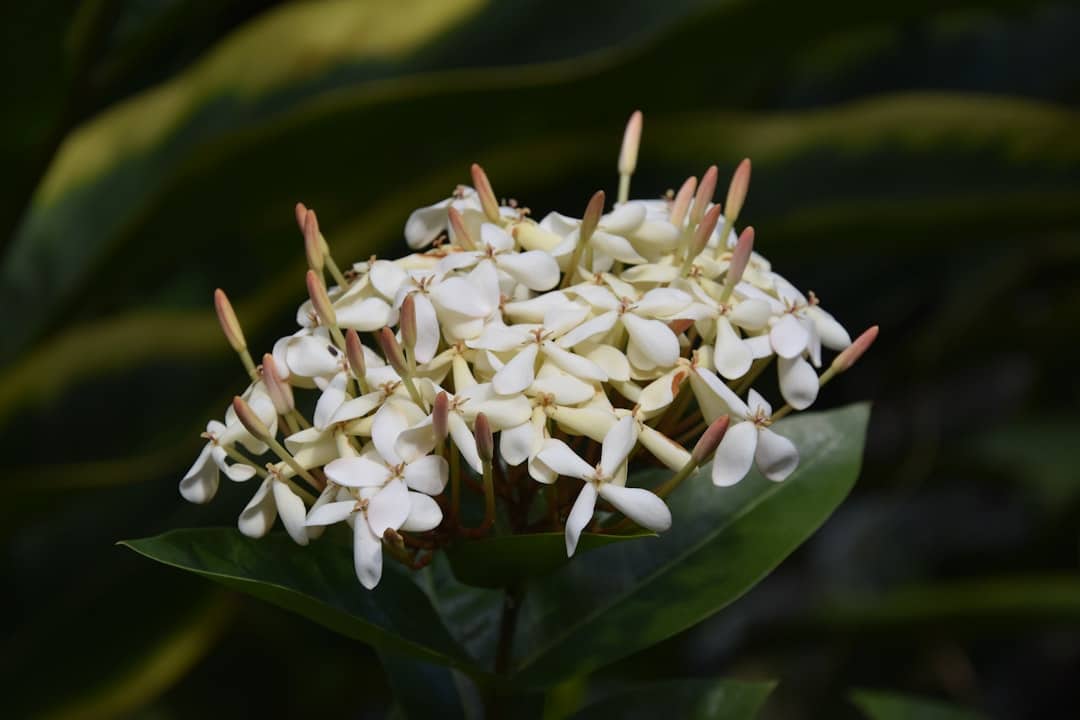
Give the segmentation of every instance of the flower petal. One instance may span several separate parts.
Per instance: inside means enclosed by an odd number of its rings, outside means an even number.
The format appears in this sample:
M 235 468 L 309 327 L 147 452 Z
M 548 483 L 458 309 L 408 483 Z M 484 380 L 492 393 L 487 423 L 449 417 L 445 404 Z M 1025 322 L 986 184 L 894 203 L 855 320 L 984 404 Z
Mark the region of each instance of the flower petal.
M 595 470 L 568 447 L 564 441 L 553 439 L 546 439 L 537 456 L 546 466 L 559 475 L 581 479 L 592 476 Z
M 531 420 L 501 431 L 499 444 L 500 455 L 509 466 L 517 466 L 527 460 L 533 449 L 535 436 L 533 424 Z
M 393 323 L 396 313 L 392 307 L 383 299 L 375 297 L 371 297 L 360 300 L 334 306 L 338 326 L 343 329 L 353 329 L 363 333 L 376 330 Z
M 497 393 L 501 395 L 510 395 L 522 392 L 531 385 L 535 377 L 535 363 L 539 347 L 535 343 L 531 343 L 516 354 L 495 375 L 492 380 L 492 385 Z
M 399 479 L 392 479 L 368 501 L 366 516 L 372 532 L 381 538 L 387 529 L 397 530 L 404 522 L 408 516 L 410 508 L 409 492 L 405 482 Z
M 413 293 L 414 302 L 417 336 L 414 352 L 417 362 L 422 364 L 430 362 L 437 352 L 441 337 L 440 327 L 435 309 L 427 295 L 422 293 Z
M 599 495 L 606 500 L 624 515 L 642 527 L 657 532 L 663 532 L 670 528 L 672 521 L 670 510 L 664 501 L 649 490 L 641 488 L 629 488 L 610 483 L 600 483 Z
M 714 362 L 718 372 L 725 378 L 731 380 L 741 378 L 749 371 L 753 361 L 753 356 L 749 347 L 743 342 L 726 317 L 717 318 L 717 334 L 715 343 Z
M 272 484 L 272 490 L 278 513 L 287 532 L 296 543 L 303 546 L 308 545 L 308 538 L 305 523 L 307 510 L 303 502 L 286 483 L 276 479 Z
M 266 535 L 272 527 L 277 515 L 277 509 L 270 486 L 272 482 L 272 478 L 267 478 L 262 483 L 239 517 L 238 526 L 240 532 L 246 536 L 257 539 Z
M 791 313 L 785 313 L 771 328 L 769 334 L 771 344 L 778 356 L 785 358 L 792 358 L 802 353 L 807 347 L 810 337 L 805 327 Z
M 442 492 L 448 482 L 448 465 L 446 460 L 442 457 L 434 455 L 428 455 L 414 460 L 407 465 L 404 472 L 404 479 L 408 487 L 413 490 L 430 495 L 436 495 Z
M 207 443 L 187 473 L 180 482 L 179 489 L 183 498 L 189 502 L 200 504 L 208 503 L 217 492 L 219 484 L 219 470 L 217 466 L 211 459 L 211 451 L 214 447 L 212 443 Z
M 408 516 L 400 529 L 404 531 L 415 532 L 425 532 L 433 529 L 441 523 L 443 516 L 441 509 L 436 501 L 427 495 L 417 492 L 409 492 L 410 509 Z
M 808 408 L 816 400 L 819 389 L 819 379 L 812 366 L 801 355 L 793 359 L 778 358 L 778 370 L 779 384 L 782 396 L 795 410 L 802 410 Z
M 794 471 L 798 464 L 799 458 L 798 452 L 794 444 L 788 439 L 767 428 L 761 430 L 759 439 L 755 454 L 755 460 L 758 467 L 764 476 L 770 480 L 779 482 L 785 479 Z
M 613 328 L 618 318 L 618 314 L 612 310 L 583 323 L 558 339 L 558 344 L 562 347 L 568 349 L 572 348 L 577 344 L 588 339 L 605 334 Z
M 373 460 L 369 455 L 359 457 L 344 457 L 338 458 L 326 464 L 324 471 L 328 479 L 338 485 L 357 488 L 382 486 L 391 475 L 389 468 L 384 464 Z
M 565 528 L 565 541 L 568 558 L 573 555 L 581 534 L 592 518 L 594 512 L 597 495 L 597 491 L 593 483 L 587 481 L 583 486 L 567 518 Z
M 402 459 L 398 454 L 395 446 L 400 434 L 409 427 L 408 417 L 393 403 L 386 403 L 375 413 L 372 425 L 372 439 L 376 448 L 384 461 L 391 466 L 401 463 Z
M 482 473 L 482 464 L 478 452 L 474 435 L 460 415 L 456 413 L 450 413 L 448 422 L 450 435 L 457 449 L 463 458 L 475 472 Z
M 560 270 L 556 261 L 549 253 L 537 250 L 520 253 L 506 253 L 496 256 L 496 262 L 501 270 L 509 274 L 516 281 L 532 290 L 539 291 L 545 291 L 553 288 L 558 284 L 560 277 Z
M 305 523 L 308 527 L 319 526 L 326 526 L 345 521 L 352 515 L 356 507 L 356 502 L 351 500 L 336 502 L 330 502 L 317 507 L 313 507 L 307 516 Z
M 745 477 L 753 463 L 758 440 L 758 429 L 752 422 L 741 422 L 729 427 L 716 451 L 712 465 L 712 481 L 714 485 L 724 487 L 736 484 Z
M 636 444 L 638 435 L 637 424 L 631 416 L 624 416 L 606 434 L 603 441 L 600 465 L 602 475 L 607 478 L 611 478 L 626 459 Z
M 359 516 L 354 523 L 354 539 L 353 544 L 354 566 L 357 577 L 363 586 L 370 590 L 375 588 L 381 578 L 382 566 L 382 543 L 381 538 L 376 536 L 363 516 Z

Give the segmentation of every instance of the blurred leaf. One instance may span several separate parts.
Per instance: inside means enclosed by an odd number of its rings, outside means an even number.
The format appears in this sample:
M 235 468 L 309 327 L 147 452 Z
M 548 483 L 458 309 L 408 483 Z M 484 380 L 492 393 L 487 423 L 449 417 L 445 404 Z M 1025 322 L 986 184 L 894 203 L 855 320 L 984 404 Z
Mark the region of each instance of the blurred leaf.
M 437 663 L 471 670 L 473 664 L 447 632 L 423 592 L 405 576 L 388 567 L 375 591 L 366 591 L 356 580 L 351 551 L 327 538 L 300 548 L 282 533 L 272 534 L 256 542 L 231 528 L 174 530 L 156 537 L 122 542 L 145 557 L 195 573 L 293 611 L 347 636 L 363 641 L 380 650 L 395 651 Z
M 867 690 L 858 690 L 851 693 L 851 701 L 871 720 L 979 720 L 984 716 L 973 711 L 935 701 L 898 694 Z
M 565 534 L 561 533 L 534 533 L 534 534 L 499 536 L 461 542 L 445 550 L 456 578 L 464 583 L 480 587 L 505 588 L 522 581 L 547 575 L 567 563 Z M 589 550 L 620 541 L 654 537 L 654 533 L 644 533 L 621 535 L 585 533 L 580 538 L 575 557 Z
M 784 483 L 771 483 L 755 473 L 732 488 L 716 488 L 710 483 L 707 466 L 690 477 L 668 499 L 674 519 L 673 528 L 659 537 L 600 548 L 568 565 L 544 582 L 528 586 L 522 603 L 515 640 L 517 677 L 526 684 L 549 684 L 568 676 L 591 671 L 684 630 L 726 606 L 763 578 L 821 524 L 848 493 L 858 475 L 869 408 L 859 405 L 829 412 L 806 414 L 779 423 L 779 431 L 794 441 L 801 455 L 800 466 Z
M 437 717 L 452 720 L 479 717 L 474 713 L 466 713 L 465 700 L 459 684 L 468 680 L 455 678 L 455 672 L 447 667 L 427 663 L 391 652 L 379 652 L 379 657 L 400 713 L 405 718 L 420 720 Z
M 701 679 L 695 678 L 664 681 L 637 686 L 625 692 L 617 693 L 591 704 L 573 716 L 574 720 L 598 720 L 609 718 L 652 720 L 659 717 L 669 717 L 690 720 L 750 720 L 756 717 L 775 686 L 776 682 L 749 682 L 726 679 Z

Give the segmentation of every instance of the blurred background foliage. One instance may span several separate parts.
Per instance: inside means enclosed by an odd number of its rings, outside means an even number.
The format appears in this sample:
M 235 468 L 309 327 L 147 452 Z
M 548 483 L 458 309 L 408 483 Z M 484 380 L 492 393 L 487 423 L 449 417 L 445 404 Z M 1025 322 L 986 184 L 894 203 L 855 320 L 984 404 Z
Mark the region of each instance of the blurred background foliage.
M 231 491 L 207 509 L 183 506 L 175 485 L 202 443 L 197 435 L 245 380 L 210 310 L 212 289 L 227 288 L 255 349 L 290 331 L 305 261 L 291 211 L 297 199 L 314 207 L 339 260 L 403 252 L 401 228 L 410 209 L 443 198 L 480 160 L 497 188 L 538 211 L 579 212 L 595 188 L 613 189 L 621 128 L 632 109 L 645 110 L 645 137 L 634 195 L 654 197 L 715 162 L 725 175 L 743 155 L 754 159 L 754 180 L 744 219 L 757 227 L 760 248 L 794 283 L 813 289 L 853 332 L 879 322 L 883 334 L 871 357 L 825 393 L 826 406 L 871 398 L 875 404 L 864 470 L 855 492 L 812 541 L 730 609 L 683 635 L 550 694 L 548 717 L 574 709 L 615 684 L 689 675 L 780 680 L 764 711 L 767 718 L 859 717 L 848 695 L 854 686 L 918 693 L 1010 718 L 1077 716 L 1080 649 L 1080 467 L 1076 341 L 1080 327 L 1080 9 L 1060 2 L 954 0 L 887 2 L 455 0 L 318 1 L 44 0 L 0 9 L 3 192 L 0 196 L 0 423 L 3 427 L 3 612 L 8 617 L 0 660 L 11 717 L 185 717 L 198 714 L 383 716 L 402 678 L 386 678 L 374 653 L 294 616 L 149 563 L 112 543 L 185 525 L 231 524 L 246 497 Z M 882 696 L 860 695 L 859 707 L 888 707 Z

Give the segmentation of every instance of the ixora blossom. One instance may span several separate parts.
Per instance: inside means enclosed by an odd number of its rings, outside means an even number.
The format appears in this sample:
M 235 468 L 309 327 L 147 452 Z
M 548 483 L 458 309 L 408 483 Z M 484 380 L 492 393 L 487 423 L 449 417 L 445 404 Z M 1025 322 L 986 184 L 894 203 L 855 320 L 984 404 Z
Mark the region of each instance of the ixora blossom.
M 775 421 L 812 405 L 822 385 L 850 367 L 876 339 L 876 326 L 854 340 L 812 293 L 801 293 L 754 250 L 754 228 L 735 229 L 751 177 L 748 159 L 736 167 L 723 207 L 713 200 L 719 172 L 715 166 L 658 199 L 630 200 L 629 191 L 637 160 L 643 118 L 635 112 L 628 125 L 618 160 L 619 186 L 613 205 L 600 190 L 587 202 L 581 217 L 551 212 L 538 222 L 514 201 L 500 203 L 483 168 L 472 165 L 471 184 L 408 216 L 403 235 L 413 253 L 398 259 L 370 258 L 342 273 L 312 211 L 298 203 L 295 212 L 309 266 L 305 281 L 309 298 L 297 310 L 297 331 L 280 339 L 256 366 L 233 307 L 220 289 L 214 302 L 225 337 L 242 361 L 251 384 L 203 434 L 208 443 L 180 484 L 182 497 L 197 504 L 212 501 L 222 472 L 233 482 L 259 481 L 237 524 L 253 539 L 269 533 L 278 520 L 296 544 L 318 541 L 327 525 L 349 525 L 358 580 L 369 589 L 380 583 L 385 555 L 411 568 L 424 567 L 441 547 L 496 533 L 563 532 L 568 557 L 577 552 L 583 533 L 624 533 L 636 526 L 660 534 L 675 522 L 664 498 L 705 463 L 718 492 L 742 480 L 755 464 L 767 480 L 781 482 L 798 467 L 798 451 Z M 775 360 L 782 406 L 776 411 L 753 384 Z M 643 486 L 631 466 L 664 466 L 674 473 L 656 485 Z M 839 352 L 821 375 L 823 348 Z

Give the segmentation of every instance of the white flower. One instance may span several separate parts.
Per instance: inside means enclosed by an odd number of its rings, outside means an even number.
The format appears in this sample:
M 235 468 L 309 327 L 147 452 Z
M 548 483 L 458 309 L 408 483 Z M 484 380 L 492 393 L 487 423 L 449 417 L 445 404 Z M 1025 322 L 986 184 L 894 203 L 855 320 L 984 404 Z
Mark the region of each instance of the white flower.
M 602 217 L 588 243 L 593 252 L 592 272 L 610 270 L 615 260 L 632 264 L 646 262 L 646 258 L 639 254 L 627 238 L 646 221 L 646 207 L 636 203 L 625 203 Z M 577 272 L 569 266 L 573 253 L 580 241 L 581 220 L 556 213 L 549 213 L 540 223 L 540 227 L 562 237 L 563 241 L 551 251 L 551 255 L 556 259 L 564 272 Z
M 658 532 L 666 531 L 671 525 L 670 512 L 663 500 L 647 490 L 639 488 L 628 488 L 615 478 L 637 441 L 636 427 L 632 418 L 624 417 L 612 427 L 603 440 L 600 463 L 594 468 L 590 466 L 561 441 L 552 439 L 546 441 L 537 458 L 556 474 L 581 479 L 584 483 L 567 519 L 565 528 L 567 555 L 572 556 L 581 534 L 592 518 L 598 496 L 603 498 L 627 517 L 643 527 Z
M 480 236 L 477 250 L 452 253 L 443 258 L 438 265 L 440 271 L 444 273 L 472 267 L 479 263 L 490 262 L 516 282 L 532 290 L 542 291 L 551 289 L 558 284 L 560 277 L 559 267 L 552 255 L 540 250 L 516 252 L 514 239 L 507 231 L 491 223 L 483 223 L 480 227 Z
M 404 230 L 405 239 L 409 247 L 415 250 L 428 246 L 443 232 L 448 229 L 448 211 L 451 206 L 463 213 L 468 210 L 481 211 L 481 205 L 476 191 L 470 187 L 459 185 L 451 197 L 431 205 L 413 211 L 407 220 Z
M 414 350 L 417 363 L 427 363 L 436 355 L 441 337 L 441 330 L 435 308 L 429 296 L 431 289 L 443 280 L 443 272 L 432 269 L 415 269 L 405 270 L 396 263 L 381 260 L 373 262 L 369 275 L 372 284 L 381 295 L 392 300 L 394 309 L 398 310 L 406 297 L 412 295 L 414 303 L 417 335 L 416 345 Z
M 290 485 L 284 481 L 274 469 L 263 482 L 238 519 L 238 528 L 244 535 L 254 538 L 261 538 L 270 530 L 279 515 L 287 532 L 298 545 L 307 545 L 309 540 L 305 523 L 306 509 L 302 500 L 295 493 Z

